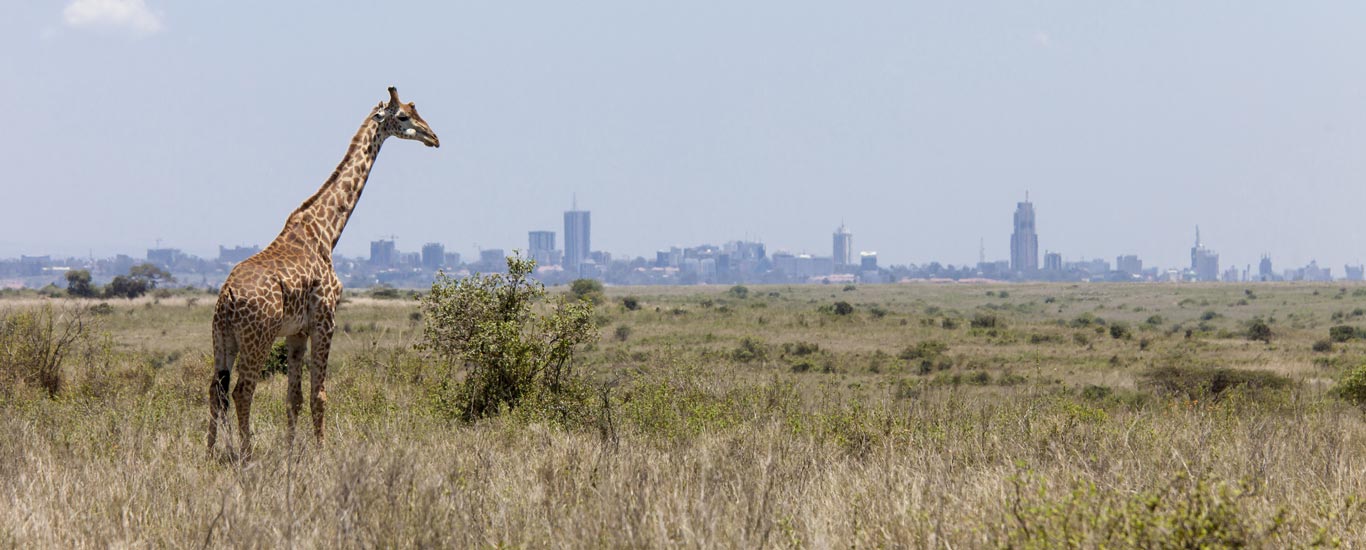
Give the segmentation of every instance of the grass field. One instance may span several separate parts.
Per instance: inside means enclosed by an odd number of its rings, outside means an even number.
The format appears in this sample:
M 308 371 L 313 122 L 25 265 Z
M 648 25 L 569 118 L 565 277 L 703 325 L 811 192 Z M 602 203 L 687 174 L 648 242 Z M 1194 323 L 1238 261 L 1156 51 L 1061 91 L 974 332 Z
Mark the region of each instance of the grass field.
M 212 295 L 117 300 L 96 317 L 96 336 L 80 341 L 63 365 L 58 395 L 10 380 L 0 392 L 0 546 L 63 547 L 301 546 L 306 547 L 943 547 L 1366 547 L 1366 426 L 1361 409 L 1339 397 L 1334 386 L 1366 358 L 1366 341 L 1347 331 L 1329 340 L 1333 325 L 1366 326 L 1366 287 L 1325 284 L 1091 284 L 913 285 L 751 286 L 743 294 L 724 287 L 611 288 L 596 313 L 601 339 L 583 352 L 581 364 L 602 394 L 596 423 L 565 427 L 515 413 L 469 425 L 442 415 L 434 395 L 444 373 L 414 349 L 423 323 L 416 301 L 350 297 L 340 310 L 329 376 L 328 442 L 319 448 L 308 437 L 294 456 L 285 447 L 284 376 L 269 377 L 258 390 L 253 418 L 257 456 L 245 464 L 205 451 Z M 74 302 L 14 295 L 0 300 L 0 312 L 72 307 Z

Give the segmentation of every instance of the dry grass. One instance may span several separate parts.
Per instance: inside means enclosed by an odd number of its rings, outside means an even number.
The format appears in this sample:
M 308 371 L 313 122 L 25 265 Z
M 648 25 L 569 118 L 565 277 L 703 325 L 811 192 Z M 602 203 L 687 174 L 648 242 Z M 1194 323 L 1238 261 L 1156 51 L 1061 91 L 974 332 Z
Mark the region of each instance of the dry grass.
M 208 375 L 207 311 L 212 303 L 118 303 L 106 319 L 109 341 L 68 364 L 66 389 L 54 400 L 31 388 L 15 388 L 0 413 L 0 545 L 32 547 L 214 546 L 815 547 L 1152 547 L 1181 543 L 1252 547 L 1355 546 L 1366 540 L 1359 495 L 1366 494 L 1366 430 L 1361 411 L 1332 397 L 1325 387 L 1366 352 L 1356 341 L 1316 355 L 1309 346 L 1365 299 L 1327 285 L 1258 285 L 1245 306 L 1243 289 L 1214 286 L 1030 285 L 979 287 L 909 285 L 878 287 L 756 287 L 741 301 L 718 289 L 609 289 L 610 297 L 640 296 L 640 311 L 603 307 L 603 327 L 631 326 L 627 339 L 605 338 L 585 355 L 598 380 L 612 383 L 611 428 L 558 429 L 515 415 L 470 426 L 444 419 L 429 406 L 435 371 L 412 352 L 415 303 L 349 303 L 338 321 L 352 326 L 334 354 L 327 446 L 305 442 L 293 455 L 283 447 L 284 379 L 271 377 L 258 389 L 255 421 L 258 457 L 246 465 L 203 451 Z M 1291 378 L 1291 388 L 1224 392 L 1218 399 L 1197 401 L 1146 393 L 1139 376 L 1152 366 L 1182 364 L 1272 371 Z M 928 338 L 945 342 L 952 366 L 924 374 L 898 352 Z M 1084 312 L 1130 325 L 1132 338 L 1118 339 L 1070 323 Z M 1275 318 L 1270 346 L 1227 335 L 1253 316 Z M 1005 329 L 942 329 L 943 317 L 970 318 L 976 311 L 998 314 Z M 746 336 L 764 342 L 766 358 L 740 363 L 732 353 Z M 818 313 L 817 308 L 838 298 L 856 305 L 849 319 Z M 819 350 L 795 355 L 781 346 L 793 342 L 817 343 Z M 1199 329 L 1202 314 L 1212 309 L 1220 315 Z

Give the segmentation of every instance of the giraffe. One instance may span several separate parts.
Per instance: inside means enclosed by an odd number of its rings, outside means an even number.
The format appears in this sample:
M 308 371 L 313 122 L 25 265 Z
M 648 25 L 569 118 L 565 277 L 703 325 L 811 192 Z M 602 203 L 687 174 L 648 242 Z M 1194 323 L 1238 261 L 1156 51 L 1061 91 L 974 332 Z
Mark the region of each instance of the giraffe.
M 303 399 L 301 380 L 305 352 L 310 352 L 310 410 L 316 440 L 322 444 L 326 398 L 324 386 L 335 313 L 342 287 L 334 271 L 331 254 L 362 193 L 382 143 L 390 136 L 419 141 L 430 147 L 439 147 L 438 137 L 416 111 L 414 103 L 402 104 L 394 87 L 388 87 L 389 99 L 373 108 L 350 143 L 344 158 L 323 185 L 290 214 L 280 234 L 263 250 L 235 266 L 221 288 L 212 321 L 214 372 L 210 388 L 210 419 L 207 442 L 212 453 L 220 422 L 225 422 L 231 373 L 236 364 L 237 384 L 232 391 L 241 439 L 241 457 L 251 457 L 250 411 L 257 382 L 275 340 L 284 336 L 288 352 L 287 418 L 289 442 L 293 441 L 296 423 Z

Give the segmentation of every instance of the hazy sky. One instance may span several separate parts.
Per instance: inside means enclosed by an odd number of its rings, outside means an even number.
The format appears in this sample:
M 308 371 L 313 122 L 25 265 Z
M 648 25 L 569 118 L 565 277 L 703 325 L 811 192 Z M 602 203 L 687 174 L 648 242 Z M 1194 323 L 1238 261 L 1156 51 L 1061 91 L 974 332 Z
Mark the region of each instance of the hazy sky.
M 1343 263 L 1366 261 L 1362 213 L 1366 192 L 1366 2 L 645 2 L 256 2 L 137 0 L 12 2 L 0 22 L 0 96 L 9 116 L 0 135 L 0 255 L 136 253 L 157 242 L 209 257 L 220 244 L 268 244 L 290 211 L 328 177 L 363 118 L 391 84 L 418 107 L 443 140 L 440 150 L 394 139 L 387 143 L 338 249 L 344 255 L 367 255 L 369 241 L 393 233 L 404 251 L 434 240 L 468 256 L 479 248 L 525 248 L 528 229 L 563 231 L 561 214 L 576 191 L 580 206 L 593 212 L 593 247 L 621 254 L 652 256 L 656 248 L 758 237 L 774 249 L 830 254 L 831 232 L 845 219 L 860 250 L 877 250 L 883 263 L 976 262 L 980 238 L 990 258 L 1006 258 L 1014 205 L 1028 190 L 1037 208 L 1040 247 L 1076 259 L 1137 253 L 1150 265 L 1185 266 L 1196 223 L 1224 266 L 1253 264 L 1268 251 L 1279 269 L 1317 260 L 1341 276 Z

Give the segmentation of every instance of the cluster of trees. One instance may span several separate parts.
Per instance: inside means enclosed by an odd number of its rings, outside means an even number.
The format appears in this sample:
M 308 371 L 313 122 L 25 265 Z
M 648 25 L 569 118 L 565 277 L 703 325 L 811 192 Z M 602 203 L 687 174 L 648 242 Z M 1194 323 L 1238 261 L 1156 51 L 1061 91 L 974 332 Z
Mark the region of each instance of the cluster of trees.
M 132 266 L 128 275 L 116 276 L 110 283 L 102 288 L 93 284 L 89 270 L 72 270 L 66 273 L 68 294 L 74 297 L 85 298 L 123 298 L 132 299 L 144 295 L 150 290 L 155 289 L 158 283 L 175 282 L 174 278 L 170 273 L 155 265 L 148 263 Z

